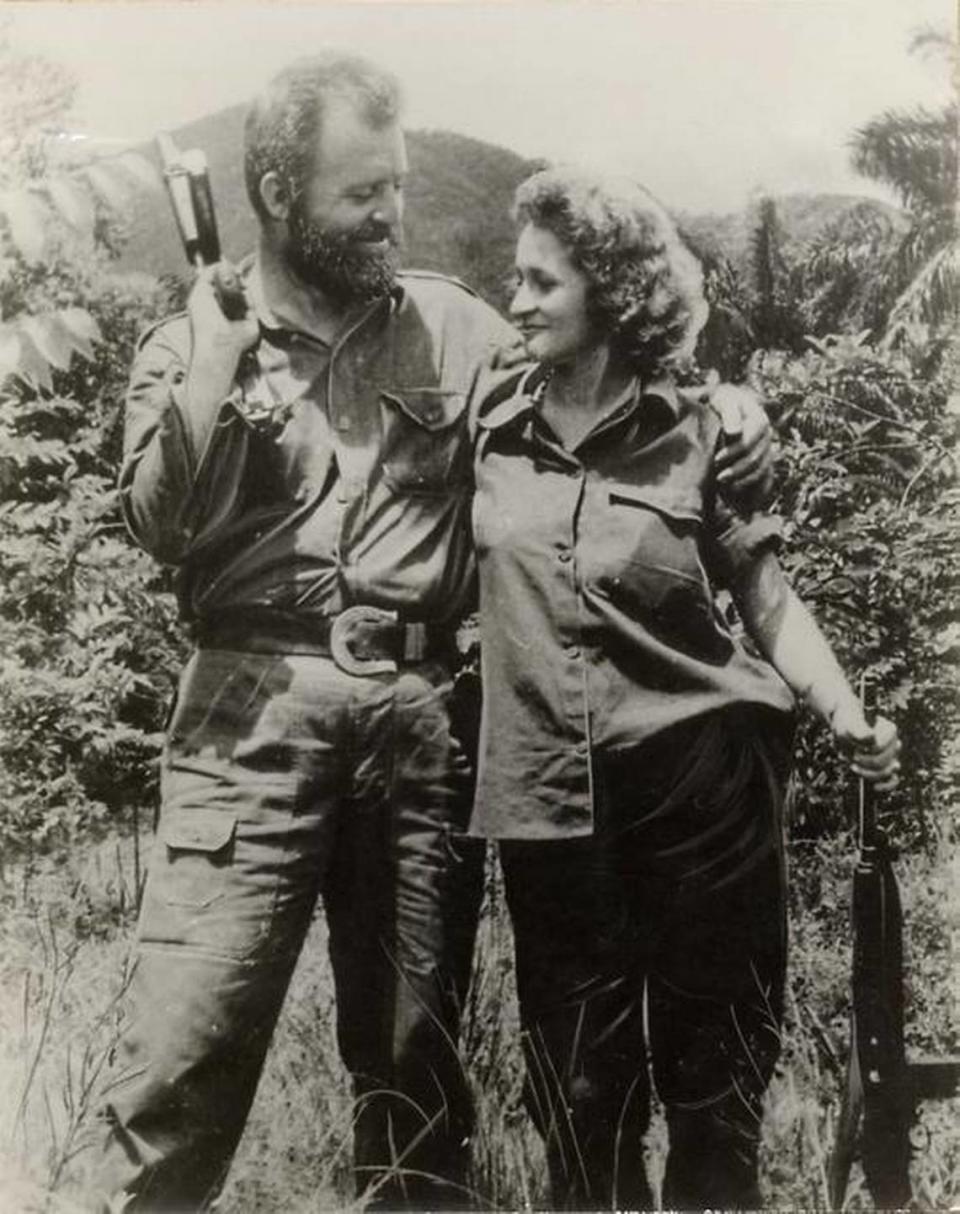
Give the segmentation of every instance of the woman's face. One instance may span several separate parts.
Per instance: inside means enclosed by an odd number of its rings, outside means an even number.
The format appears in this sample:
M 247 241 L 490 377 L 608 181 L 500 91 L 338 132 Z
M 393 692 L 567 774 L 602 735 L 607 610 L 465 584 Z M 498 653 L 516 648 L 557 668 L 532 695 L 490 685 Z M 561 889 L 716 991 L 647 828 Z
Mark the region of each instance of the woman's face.
M 587 279 L 572 263 L 566 247 L 552 232 L 528 223 L 519 234 L 516 251 L 517 288 L 510 306 L 511 315 L 523 335 L 529 355 L 539 361 L 549 364 L 564 362 L 595 348 L 598 343 L 597 335 L 588 317 L 586 302 L 588 287 Z

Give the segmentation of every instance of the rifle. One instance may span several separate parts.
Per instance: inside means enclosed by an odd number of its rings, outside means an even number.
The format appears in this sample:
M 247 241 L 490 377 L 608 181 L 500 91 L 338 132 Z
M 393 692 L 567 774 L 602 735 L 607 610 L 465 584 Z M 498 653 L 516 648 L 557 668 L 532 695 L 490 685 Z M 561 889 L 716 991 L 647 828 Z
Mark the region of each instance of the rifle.
M 169 134 L 160 134 L 157 140 L 164 169 L 164 178 L 187 258 L 191 265 L 198 269 L 217 265 L 222 258 L 211 187 L 205 154 L 199 149 L 191 149 L 181 153 Z M 220 270 L 215 277 L 214 289 L 225 317 L 232 320 L 242 319 L 247 313 L 247 302 L 238 279 L 229 271 Z
M 902 911 L 891 846 L 876 817 L 873 788 L 861 778 L 858 790 L 858 862 L 854 873 L 852 901 L 853 956 L 849 1062 L 834 1151 L 830 1162 L 829 1181 L 831 1207 L 839 1211 L 843 1205 L 849 1172 L 856 1151 L 858 1130 L 861 1161 L 867 1186 L 877 1208 L 901 1209 L 910 1203 L 910 1133 L 920 1100 L 948 1098 L 956 1093 L 960 1079 L 960 1058 L 907 1061 L 904 1040 Z M 861 681 L 861 698 L 866 713 L 873 711 L 866 679 Z

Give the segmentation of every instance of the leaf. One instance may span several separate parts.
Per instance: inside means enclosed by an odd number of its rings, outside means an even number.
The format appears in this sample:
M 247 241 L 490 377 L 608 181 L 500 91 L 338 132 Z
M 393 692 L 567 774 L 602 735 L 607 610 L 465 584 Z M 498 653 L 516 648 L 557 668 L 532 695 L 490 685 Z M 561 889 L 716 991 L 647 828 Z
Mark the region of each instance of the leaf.
M 57 314 L 52 312 L 36 316 L 23 318 L 20 322 L 21 328 L 29 337 L 41 355 L 52 365 L 58 369 L 65 371 L 69 369 L 73 347 L 69 331 Z
M 20 334 L 21 340 L 21 349 L 19 363 L 16 369 L 16 374 L 28 384 L 44 391 L 52 392 L 52 380 L 48 361 L 39 352 L 28 333 L 25 331 Z
M 108 162 L 103 161 L 93 165 L 86 166 L 82 171 L 102 200 L 115 210 L 121 211 L 126 207 L 128 193 L 125 183 L 120 174 L 108 168 Z
M 77 307 L 60 310 L 58 316 L 68 332 L 74 348 L 84 357 L 91 361 L 94 357 L 94 344 L 103 341 L 102 334 L 95 318 L 87 310 Z
M 13 243 L 27 262 L 36 262 L 42 260 L 47 247 L 47 233 L 44 221 L 44 208 L 35 194 L 27 190 L 13 190 L 6 193 L 0 200 L 0 209 L 6 215 Z
M 85 189 L 65 174 L 57 174 L 52 176 L 46 184 L 51 201 L 57 211 L 68 224 L 83 235 L 92 235 L 95 217 L 93 203 Z
M 18 373 L 21 359 L 21 337 L 13 326 L 5 326 L 0 332 L 0 383 L 13 374 Z
M 884 347 L 893 343 L 898 332 L 915 330 L 921 338 L 925 335 L 925 327 L 955 316 L 960 299 L 960 241 L 953 241 L 938 250 L 926 261 L 894 303 L 888 319 L 889 332 L 884 338 Z

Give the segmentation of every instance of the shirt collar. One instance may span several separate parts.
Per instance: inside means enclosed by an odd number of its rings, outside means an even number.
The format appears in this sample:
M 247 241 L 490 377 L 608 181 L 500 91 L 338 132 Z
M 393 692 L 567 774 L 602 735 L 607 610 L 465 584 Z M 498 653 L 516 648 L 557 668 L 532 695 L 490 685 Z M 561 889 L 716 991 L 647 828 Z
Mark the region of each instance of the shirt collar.
M 675 384 L 669 377 L 664 376 L 643 383 L 637 375 L 625 388 L 621 394 L 609 407 L 601 421 L 621 416 L 643 405 L 666 406 L 675 421 L 680 415 L 680 402 Z
M 636 401 L 640 403 L 647 398 L 655 399 L 669 408 L 674 418 L 679 418 L 681 409 L 680 401 L 674 381 L 667 376 L 662 376 L 650 381 L 646 385 L 641 385 L 638 379 L 635 383 Z
M 597 423 L 598 427 L 623 416 L 645 403 L 668 408 L 673 422 L 679 418 L 681 407 L 676 387 L 672 379 L 665 375 L 643 384 L 637 376 Z M 477 420 L 482 429 L 498 430 L 521 418 L 527 419 L 533 412 L 547 378 L 545 369 L 538 365 L 525 373 L 518 382 L 516 390 L 507 399 L 500 402 Z
M 238 267 L 248 299 L 257 317 L 261 331 L 276 346 L 288 346 L 295 337 L 302 337 L 322 345 L 328 344 L 314 334 L 292 327 L 276 314 L 267 299 L 258 256 L 251 252 L 240 263 Z M 392 309 L 398 309 L 403 301 L 403 286 L 398 281 L 391 290 L 389 298 Z M 359 315 L 344 328 L 350 328 L 355 321 L 360 319 Z
M 477 424 L 482 430 L 498 430 L 520 419 L 528 419 L 532 414 L 546 379 L 545 369 L 538 364 L 523 371 L 510 395 L 500 401 L 477 418 Z
M 241 262 L 240 269 L 247 297 L 256 315 L 262 331 L 272 335 L 292 331 L 275 314 L 266 300 L 259 259 L 255 254 L 251 254 Z

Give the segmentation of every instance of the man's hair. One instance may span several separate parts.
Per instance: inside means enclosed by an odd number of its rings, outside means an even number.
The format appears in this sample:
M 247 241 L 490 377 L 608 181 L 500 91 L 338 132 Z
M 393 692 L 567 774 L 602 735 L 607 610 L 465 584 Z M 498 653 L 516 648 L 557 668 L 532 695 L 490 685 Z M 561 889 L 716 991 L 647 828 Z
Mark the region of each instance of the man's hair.
M 623 178 L 602 176 L 570 168 L 556 167 L 537 172 L 518 186 L 512 214 L 518 224 L 529 222 L 552 233 L 566 248 L 573 264 L 587 278 L 587 309 L 593 323 L 606 332 L 611 343 L 644 378 L 654 377 L 689 358 L 708 314 L 699 262 L 684 244 L 669 214 L 642 186 Z
M 251 204 L 261 220 L 268 218 L 260 193 L 260 183 L 267 172 L 276 172 L 284 181 L 293 199 L 301 194 L 314 171 L 316 150 L 325 114 L 331 102 L 347 101 L 372 128 L 379 129 L 398 119 L 402 93 L 396 77 L 362 57 L 330 51 L 297 60 L 275 75 L 252 105 L 246 120 L 244 138 L 245 155 L 244 166 L 246 187 Z

